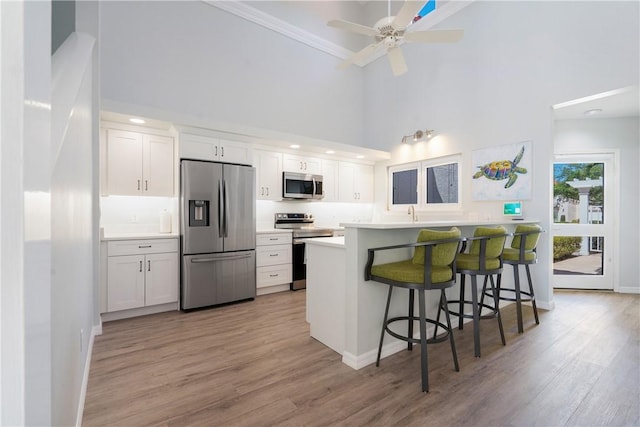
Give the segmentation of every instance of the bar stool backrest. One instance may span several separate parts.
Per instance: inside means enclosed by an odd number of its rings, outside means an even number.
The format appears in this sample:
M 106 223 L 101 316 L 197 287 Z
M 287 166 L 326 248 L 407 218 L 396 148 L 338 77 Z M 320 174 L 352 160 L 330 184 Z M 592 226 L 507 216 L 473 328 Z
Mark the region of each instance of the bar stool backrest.
M 525 251 L 531 251 L 536 249 L 540 236 L 542 232 L 542 228 L 536 224 L 530 225 L 519 225 L 516 227 L 515 234 L 516 234 L 512 240 L 511 244 L 511 248 L 516 249 L 520 249 L 522 237 L 524 237 L 525 245 Z M 525 236 L 517 235 L 519 233 L 532 233 Z
M 477 227 L 474 232 L 474 237 L 489 237 L 495 235 L 502 237 L 489 239 L 486 244 L 486 252 L 485 254 L 486 258 L 499 258 L 502 254 L 506 239 L 506 229 L 501 226 L 496 227 Z M 475 255 L 480 255 L 481 242 L 480 240 L 473 240 L 469 253 Z
M 434 246 L 431 255 L 431 266 L 447 266 L 451 264 L 456 256 L 457 249 L 459 244 L 457 241 L 450 243 L 446 243 Z M 453 227 L 449 230 L 443 231 L 438 230 L 422 229 L 418 234 L 417 243 L 433 241 L 439 240 L 454 239 L 460 238 L 462 232 L 457 227 Z M 425 247 L 416 247 L 412 260 L 413 264 L 424 264 L 425 254 Z

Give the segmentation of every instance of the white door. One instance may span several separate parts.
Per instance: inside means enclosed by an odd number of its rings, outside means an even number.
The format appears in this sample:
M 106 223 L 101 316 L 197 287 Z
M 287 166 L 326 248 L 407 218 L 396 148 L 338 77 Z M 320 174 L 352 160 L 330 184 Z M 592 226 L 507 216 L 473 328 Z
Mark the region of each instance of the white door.
M 170 197 L 174 195 L 174 149 L 173 138 L 163 136 L 143 135 L 143 177 L 142 194 L 148 196 L 165 196 Z
M 613 290 L 615 265 L 617 256 L 615 252 L 616 228 L 618 221 L 618 211 L 615 191 L 617 179 L 617 173 L 613 153 L 591 153 L 587 154 L 556 154 L 554 161 L 553 223 L 551 235 L 553 239 L 553 284 L 555 288 L 596 289 Z
M 107 193 L 113 195 L 138 195 L 142 194 L 142 164 L 143 150 L 142 135 L 134 132 L 115 130 L 107 130 Z
M 146 285 L 145 286 L 145 306 L 160 304 L 178 302 L 179 273 L 178 258 L 178 253 L 160 253 L 158 254 L 147 254 L 145 260 Z
M 140 307 L 144 307 L 145 299 L 144 256 L 140 255 L 127 255 L 125 256 L 116 256 L 108 257 L 107 288 L 107 308 L 109 312 Z
M 256 168 L 256 176 L 257 180 L 256 189 L 256 198 L 259 200 L 282 200 L 282 154 L 275 152 L 254 150 L 254 165 Z

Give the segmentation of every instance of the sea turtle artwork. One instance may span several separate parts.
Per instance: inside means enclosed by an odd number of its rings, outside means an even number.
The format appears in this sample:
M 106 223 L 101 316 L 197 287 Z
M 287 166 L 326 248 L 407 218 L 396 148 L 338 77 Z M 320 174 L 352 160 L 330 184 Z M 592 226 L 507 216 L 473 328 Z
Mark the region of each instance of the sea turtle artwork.
M 498 181 L 508 179 L 507 183 L 505 184 L 504 188 L 509 188 L 516 182 L 518 175 L 516 174 L 526 174 L 528 169 L 517 166 L 524 154 L 525 149 L 524 145 L 513 161 L 505 160 L 494 161 L 478 167 L 481 170 L 474 174 L 473 178 L 476 179 L 484 176 L 488 179 Z

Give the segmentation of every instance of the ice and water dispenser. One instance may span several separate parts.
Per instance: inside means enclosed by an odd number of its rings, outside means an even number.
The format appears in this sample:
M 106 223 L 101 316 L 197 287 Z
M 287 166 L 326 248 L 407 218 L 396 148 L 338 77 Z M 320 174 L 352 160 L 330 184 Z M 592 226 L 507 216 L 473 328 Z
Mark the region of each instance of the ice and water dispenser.
M 189 227 L 205 227 L 209 226 L 209 214 L 210 204 L 209 200 L 189 200 Z

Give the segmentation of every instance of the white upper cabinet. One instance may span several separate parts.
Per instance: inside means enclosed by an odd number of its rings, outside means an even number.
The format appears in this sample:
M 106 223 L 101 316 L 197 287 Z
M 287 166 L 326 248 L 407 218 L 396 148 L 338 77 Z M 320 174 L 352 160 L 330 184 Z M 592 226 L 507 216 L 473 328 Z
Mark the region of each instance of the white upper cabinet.
M 174 196 L 174 142 L 172 137 L 153 135 L 130 131 L 107 129 L 106 150 L 106 194 L 117 195 Z
M 321 200 L 329 202 L 338 201 L 338 161 L 332 160 L 322 160 L 323 191 L 324 198 Z
M 339 162 L 338 180 L 339 182 L 339 200 L 343 202 L 349 202 L 372 203 L 374 192 L 374 170 L 373 166 L 346 162 Z
M 180 152 L 180 159 L 186 159 L 216 161 L 229 163 L 244 164 L 250 164 L 250 150 L 249 145 L 244 143 L 224 140 L 205 136 L 186 133 L 181 133 L 179 138 Z
M 322 170 L 321 161 L 320 159 L 307 156 L 300 156 L 288 154 L 283 154 L 283 171 L 290 172 L 298 172 L 308 174 L 321 174 Z
M 282 154 L 277 152 L 258 150 L 253 150 L 253 164 L 256 168 L 256 195 L 258 200 L 282 200 Z

